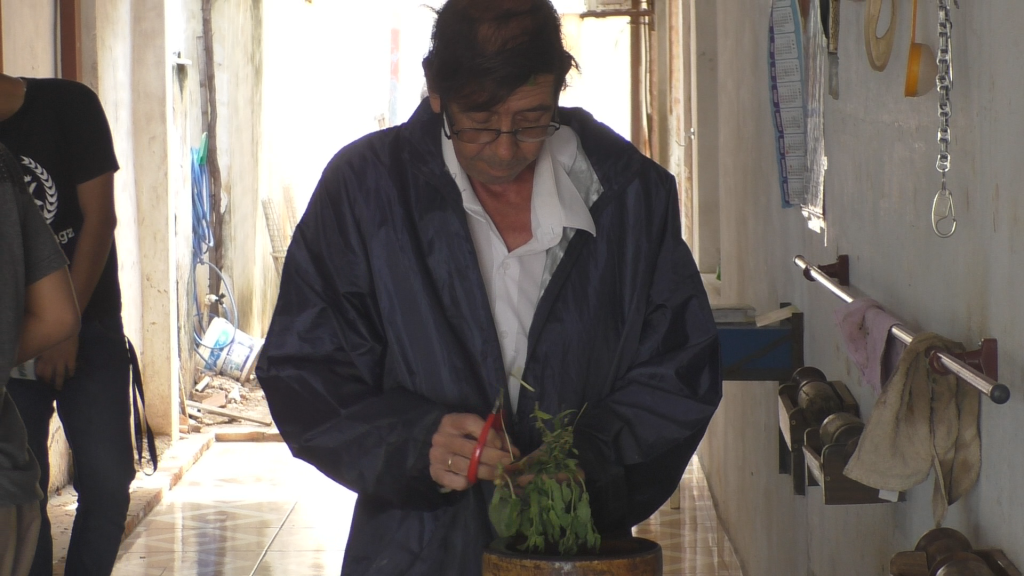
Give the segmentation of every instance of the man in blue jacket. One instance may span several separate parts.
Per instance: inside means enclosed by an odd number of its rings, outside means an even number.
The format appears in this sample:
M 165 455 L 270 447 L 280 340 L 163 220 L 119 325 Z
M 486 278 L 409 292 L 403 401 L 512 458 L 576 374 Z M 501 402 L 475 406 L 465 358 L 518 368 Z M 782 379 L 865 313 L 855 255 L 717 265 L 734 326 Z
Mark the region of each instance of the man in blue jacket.
M 358 494 L 343 575 L 479 575 L 482 551 L 495 536 L 486 513 L 493 483 L 470 484 L 466 476 L 475 443 L 496 397 L 509 406 L 508 438 L 490 434 L 478 478 L 492 480 L 499 465 L 537 450 L 541 438 L 530 420 L 534 405 L 549 413 L 588 406 L 576 423 L 574 441 L 600 533 L 624 533 L 654 512 L 672 494 L 720 399 L 719 343 L 699 272 L 682 238 L 674 178 L 584 111 L 559 108 L 556 101 L 575 62 L 562 45 L 559 18 L 548 0 L 449 0 L 438 13 L 431 50 L 423 62 L 430 96 L 406 124 L 366 137 L 340 151 L 329 165 L 294 236 L 284 268 L 279 300 L 257 371 L 275 420 L 294 453 Z

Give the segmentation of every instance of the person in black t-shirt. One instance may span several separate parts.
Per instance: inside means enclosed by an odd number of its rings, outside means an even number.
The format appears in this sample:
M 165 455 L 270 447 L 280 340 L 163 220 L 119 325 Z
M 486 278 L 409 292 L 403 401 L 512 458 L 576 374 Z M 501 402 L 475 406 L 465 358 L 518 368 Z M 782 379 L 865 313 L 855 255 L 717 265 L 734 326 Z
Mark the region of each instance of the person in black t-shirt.
M 48 434 L 55 403 L 74 457 L 74 483 L 79 499 L 65 567 L 65 574 L 110 574 L 116 558 L 130 501 L 129 488 L 135 474 L 132 452 L 129 391 L 130 362 L 121 319 L 121 302 L 115 245 L 114 172 L 119 169 L 107 120 L 96 94 L 80 83 L 57 79 L 21 79 L 0 74 L 0 141 L 15 155 L 38 208 L 57 237 L 70 263 L 72 281 L 82 314 L 82 327 L 78 336 L 36 357 L 33 366 L 22 366 L 7 387 L 28 429 L 29 444 L 41 467 L 40 485 L 45 492 L 49 482 Z M 41 505 L 43 521 L 31 575 L 49 576 L 53 571 L 52 542 L 45 498 Z

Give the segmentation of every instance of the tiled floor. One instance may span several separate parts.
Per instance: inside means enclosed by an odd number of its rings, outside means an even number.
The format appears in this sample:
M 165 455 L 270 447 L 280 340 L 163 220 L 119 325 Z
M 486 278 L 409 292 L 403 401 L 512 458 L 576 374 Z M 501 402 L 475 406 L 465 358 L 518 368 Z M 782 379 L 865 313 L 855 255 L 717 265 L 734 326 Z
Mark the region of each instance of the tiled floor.
M 239 576 L 282 574 L 301 576 L 338 575 L 340 571 L 355 495 L 325 477 L 312 467 L 292 457 L 283 443 L 216 443 L 122 545 L 114 576 Z
M 314 576 L 339 574 L 355 495 L 336 484 L 305 463 L 293 459 L 283 443 L 216 443 L 123 544 L 113 576 L 250 576 L 265 575 Z M 728 539 L 719 528 L 700 466 L 690 465 L 681 486 L 681 510 L 672 510 L 667 506 L 636 529 L 636 534 L 662 543 L 666 576 L 742 576 Z
M 742 576 L 740 565 L 728 538 L 718 521 L 703 472 L 695 457 L 685 472 L 680 485 L 680 509 L 673 509 L 667 504 L 646 521 L 634 528 L 634 535 L 654 540 L 663 547 L 664 576 Z

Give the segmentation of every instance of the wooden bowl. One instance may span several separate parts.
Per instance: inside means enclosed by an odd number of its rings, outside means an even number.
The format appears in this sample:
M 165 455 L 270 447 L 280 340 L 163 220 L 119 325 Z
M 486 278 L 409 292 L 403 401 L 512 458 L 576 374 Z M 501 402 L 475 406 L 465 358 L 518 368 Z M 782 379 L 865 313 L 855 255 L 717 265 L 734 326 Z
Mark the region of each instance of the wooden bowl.
M 661 576 L 663 570 L 662 551 L 659 544 L 643 538 L 603 538 L 601 548 L 597 555 L 568 557 L 536 555 L 520 552 L 506 539 L 499 539 L 483 552 L 483 576 Z

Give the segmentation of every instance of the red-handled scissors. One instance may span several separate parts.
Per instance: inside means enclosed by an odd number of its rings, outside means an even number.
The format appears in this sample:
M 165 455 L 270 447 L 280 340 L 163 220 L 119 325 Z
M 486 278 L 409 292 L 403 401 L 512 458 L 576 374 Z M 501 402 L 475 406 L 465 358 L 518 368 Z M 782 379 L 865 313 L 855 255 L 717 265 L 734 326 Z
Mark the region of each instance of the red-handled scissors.
M 476 484 L 480 459 L 490 431 L 494 429 L 499 431 L 503 430 L 503 420 L 501 412 L 502 399 L 502 395 L 499 395 L 495 402 L 491 412 L 486 420 L 476 444 L 469 465 L 467 475 L 467 479 L 470 485 Z

